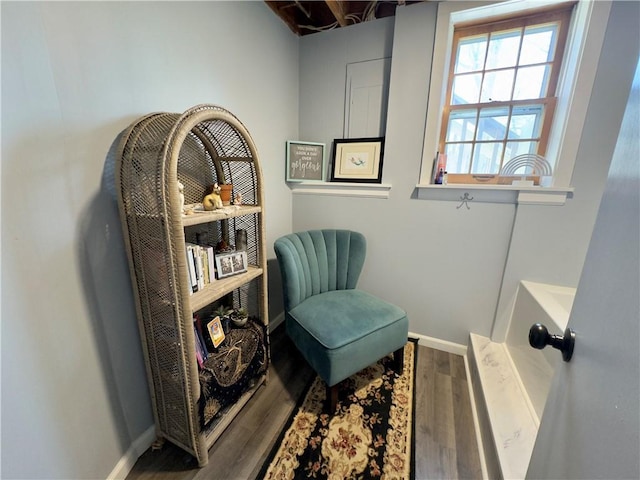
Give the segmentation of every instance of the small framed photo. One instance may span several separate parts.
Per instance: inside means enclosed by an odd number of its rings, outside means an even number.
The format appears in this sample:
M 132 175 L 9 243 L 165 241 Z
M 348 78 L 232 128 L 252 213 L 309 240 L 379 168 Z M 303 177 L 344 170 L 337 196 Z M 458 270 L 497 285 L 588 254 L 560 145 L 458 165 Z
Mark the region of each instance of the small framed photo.
M 286 182 L 305 181 L 325 181 L 325 144 L 321 143 L 294 141 L 286 141 Z
M 207 325 L 207 329 L 213 344 L 216 348 L 223 342 L 225 338 L 225 334 L 221 322 L 220 317 L 216 315 Z
M 217 273 L 219 279 L 227 277 L 236 274 L 246 272 L 248 267 L 247 264 L 247 255 L 246 251 L 237 251 L 216 255 L 215 257 Z
M 382 175 L 382 169 L 384 137 L 378 137 L 376 138 L 340 139 L 334 139 L 333 152 L 333 166 L 331 170 L 331 182 L 354 182 L 381 183 Z

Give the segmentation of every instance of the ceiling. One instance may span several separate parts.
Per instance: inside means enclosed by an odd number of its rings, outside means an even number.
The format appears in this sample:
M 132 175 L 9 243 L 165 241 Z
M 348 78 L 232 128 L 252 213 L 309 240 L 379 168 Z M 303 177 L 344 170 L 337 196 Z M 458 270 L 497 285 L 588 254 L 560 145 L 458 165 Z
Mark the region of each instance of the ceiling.
M 301 36 L 307 35 L 330 29 L 343 27 L 366 21 L 395 15 L 395 6 L 416 3 L 424 0 L 368 1 L 321 0 L 314 1 L 265 1 L 275 14 L 283 20 L 296 35 Z

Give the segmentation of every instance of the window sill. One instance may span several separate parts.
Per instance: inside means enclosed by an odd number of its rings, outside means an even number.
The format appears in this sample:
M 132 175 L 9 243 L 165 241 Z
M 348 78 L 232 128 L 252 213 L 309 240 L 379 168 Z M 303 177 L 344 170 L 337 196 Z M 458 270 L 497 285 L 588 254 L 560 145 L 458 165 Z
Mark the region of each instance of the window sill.
M 459 184 L 438 185 L 430 184 L 416 184 L 418 198 L 428 200 L 439 200 L 460 202 L 464 199 L 484 203 L 508 203 L 532 205 L 553 205 L 560 206 L 565 204 L 567 198 L 571 198 L 574 191 L 573 187 L 522 187 L 507 185 L 481 185 Z
M 361 197 L 389 199 L 391 184 L 356 183 L 336 182 L 292 182 L 288 184 L 293 194 L 300 195 L 319 195 L 338 196 Z

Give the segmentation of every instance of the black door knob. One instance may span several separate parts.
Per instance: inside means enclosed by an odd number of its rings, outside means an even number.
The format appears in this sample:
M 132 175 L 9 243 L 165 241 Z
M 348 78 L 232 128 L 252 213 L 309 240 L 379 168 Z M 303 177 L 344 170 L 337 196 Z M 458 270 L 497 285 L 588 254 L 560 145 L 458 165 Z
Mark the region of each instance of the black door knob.
M 530 328 L 529 335 L 529 342 L 532 347 L 538 349 L 543 349 L 546 345 L 550 345 L 555 348 L 561 351 L 563 359 L 566 362 L 570 361 L 573 353 L 575 342 L 575 332 L 571 329 L 567 327 L 563 336 L 549 334 L 548 330 L 544 325 L 537 323 Z

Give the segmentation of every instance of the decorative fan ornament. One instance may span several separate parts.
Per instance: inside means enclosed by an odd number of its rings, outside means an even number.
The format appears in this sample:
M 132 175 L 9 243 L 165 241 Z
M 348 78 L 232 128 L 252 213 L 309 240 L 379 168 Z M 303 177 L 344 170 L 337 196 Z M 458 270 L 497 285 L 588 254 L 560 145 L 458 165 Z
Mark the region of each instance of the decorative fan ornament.
M 513 177 L 521 176 L 521 180 L 514 180 L 511 185 L 524 186 L 533 186 L 535 182 L 531 179 L 527 179 L 528 176 L 550 177 L 552 174 L 552 168 L 548 161 L 541 155 L 530 153 L 515 156 L 505 164 L 504 164 L 499 174 L 502 177 Z

